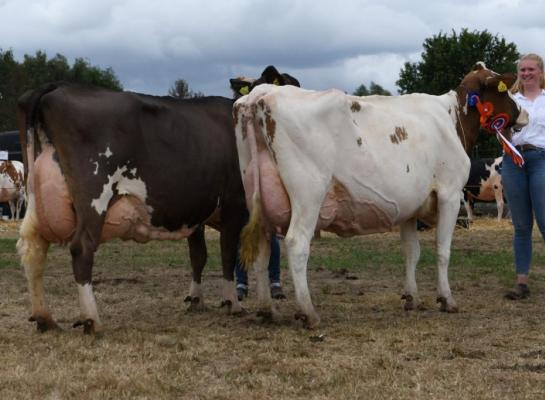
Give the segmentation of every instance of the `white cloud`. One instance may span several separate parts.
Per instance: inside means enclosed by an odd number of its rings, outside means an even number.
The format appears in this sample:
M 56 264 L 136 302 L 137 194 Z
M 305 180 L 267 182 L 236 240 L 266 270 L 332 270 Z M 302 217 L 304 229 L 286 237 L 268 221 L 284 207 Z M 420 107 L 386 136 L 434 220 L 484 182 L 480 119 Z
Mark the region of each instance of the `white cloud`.
M 361 83 L 368 84 L 372 81 L 395 93 L 395 83 L 404 62 L 418 60 L 424 40 L 440 32 L 449 34 L 462 28 L 481 31 L 485 29 L 517 44 L 519 51 L 545 54 L 545 20 L 542 16 L 543 9 L 540 0 L 448 0 L 435 2 L 416 0 L 409 2 L 398 0 L 346 0 L 335 2 L 323 0 L 209 0 L 205 2 L 185 0 L 79 0 L 0 0 L 0 49 L 13 49 L 18 58 L 42 48 L 51 56 L 59 52 L 72 60 L 76 57 L 84 57 L 103 67 L 112 66 L 126 88 L 156 94 L 165 94 L 176 79 L 185 78 L 193 89 L 209 94 L 229 95 L 228 78 L 239 75 L 258 75 L 267 64 L 272 64 L 298 78 L 305 87 L 316 89 L 332 87 L 351 92 Z

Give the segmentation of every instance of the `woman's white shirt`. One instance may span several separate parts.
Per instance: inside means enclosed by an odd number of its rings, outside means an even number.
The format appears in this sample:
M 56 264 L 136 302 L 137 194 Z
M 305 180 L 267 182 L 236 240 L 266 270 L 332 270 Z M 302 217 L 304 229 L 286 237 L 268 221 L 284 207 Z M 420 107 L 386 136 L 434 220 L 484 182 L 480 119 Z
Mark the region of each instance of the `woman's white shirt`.
M 512 141 L 514 145 L 529 144 L 545 149 L 545 90 L 542 90 L 539 96 L 532 100 L 530 100 L 522 94 L 518 92 L 513 95 L 516 102 L 529 113 L 529 123 L 519 132 L 512 134 Z

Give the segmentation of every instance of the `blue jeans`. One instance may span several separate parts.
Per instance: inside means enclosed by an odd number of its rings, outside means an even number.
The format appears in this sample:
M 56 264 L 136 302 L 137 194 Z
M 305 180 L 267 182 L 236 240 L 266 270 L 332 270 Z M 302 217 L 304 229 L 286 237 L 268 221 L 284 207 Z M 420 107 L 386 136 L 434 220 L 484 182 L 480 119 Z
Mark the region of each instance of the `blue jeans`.
M 510 208 L 514 229 L 513 246 L 515 259 L 516 273 L 520 275 L 528 275 L 532 258 L 532 235 L 534 216 L 542 236 L 545 240 L 545 150 L 531 150 L 524 152 L 525 165 L 521 168 L 516 166 L 508 155 L 503 157 L 502 180 L 507 201 Z
M 270 242 L 271 252 L 268 267 L 269 278 L 271 285 L 280 285 L 280 248 L 279 243 L 277 237 L 273 234 Z M 237 253 L 237 260 L 235 266 L 235 270 L 237 286 L 241 285 L 248 286 L 248 277 L 246 269 L 244 269 L 240 263 L 239 257 Z

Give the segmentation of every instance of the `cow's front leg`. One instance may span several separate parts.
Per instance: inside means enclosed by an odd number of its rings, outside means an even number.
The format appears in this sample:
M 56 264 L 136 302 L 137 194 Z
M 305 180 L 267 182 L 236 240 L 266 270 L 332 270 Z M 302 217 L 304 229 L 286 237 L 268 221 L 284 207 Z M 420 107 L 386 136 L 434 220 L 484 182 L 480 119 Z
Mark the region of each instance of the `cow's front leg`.
M 420 255 L 420 245 L 418 239 L 417 232 L 416 219 L 413 218 L 401 224 L 400 229 L 401 246 L 405 261 L 405 282 L 404 293 L 402 299 L 405 301 L 404 310 L 422 309 L 423 307 L 418 295 L 415 273 L 416 268 Z
M 53 329 L 59 329 L 58 325 L 54 320 L 46 304 L 43 285 L 43 275 L 45 267 L 49 243 L 39 234 L 35 210 L 31 202 L 28 208 L 20 228 L 20 237 L 17 243 L 17 248 L 25 273 L 27 280 L 31 303 L 31 315 L 29 321 L 36 322 L 38 331 L 43 332 Z
M 188 238 L 189 252 L 192 270 L 192 281 L 190 286 L 189 293 L 184 300 L 184 301 L 189 303 L 188 311 L 201 311 L 205 309 L 204 299 L 202 289 L 202 272 L 207 260 L 207 249 L 204 234 L 204 226 L 199 226 Z
M 103 332 L 103 327 L 99 317 L 95 298 L 92 287 L 92 270 L 94 259 L 94 253 L 98 245 L 98 240 L 92 236 L 89 230 L 85 229 L 78 229 L 74 237 L 70 246 L 70 250 L 72 257 L 73 272 L 78 288 L 80 308 L 80 319 L 74 323 L 74 327 L 83 326 L 85 334 L 97 334 Z
M 459 205 L 457 196 L 450 196 L 450 198 L 442 199 L 440 195 L 438 197 L 438 207 L 439 217 L 436 231 L 437 253 L 438 283 L 438 296 L 437 301 L 440 305 L 441 311 L 450 312 L 458 312 L 458 307 L 452 295 L 448 279 L 448 268 L 450 256 L 450 249 L 454 230 L 459 209 Z

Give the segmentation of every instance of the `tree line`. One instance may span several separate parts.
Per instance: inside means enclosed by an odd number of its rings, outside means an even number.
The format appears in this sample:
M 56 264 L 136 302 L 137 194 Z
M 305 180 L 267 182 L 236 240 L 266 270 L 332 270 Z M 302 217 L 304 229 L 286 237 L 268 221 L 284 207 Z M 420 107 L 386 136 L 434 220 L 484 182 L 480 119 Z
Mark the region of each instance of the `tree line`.
M 442 94 L 456 87 L 476 61 L 483 61 L 490 68 L 500 73 L 516 71 L 516 62 L 520 56 L 514 43 L 507 42 L 504 38 L 486 31 L 470 31 L 464 28 L 458 33 L 454 30 L 448 34 L 442 32 L 424 40 L 420 62 L 406 62 L 400 71 L 399 78 L 396 82 L 399 94 L 419 93 Z M 77 58 L 71 66 L 63 55 L 58 54 L 49 59 L 44 51 L 37 51 L 35 55 L 25 55 L 22 62 L 17 62 L 14 58 L 12 50 L 3 51 L 0 48 L 0 131 L 16 129 L 15 109 L 17 99 L 25 90 L 37 87 L 46 82 L 61 80 L 97 85 L 115 90 L 124 90 L 114 71 L 110 68 L 103 69 L 93 65 L 85 58 Z M 168 91 L 171 96 L 181 98 L 202 97 L 204 93 L 192 91 L 185 79 L 178 79 Z M 374 95 L 392 95 L 389 91 L 372 81 L 368 87 L 362 83 L 352 93 L 359 96 Z M 499 148 L 494 137 L 482 135 L 477 144 L 477 149 L 487 154 L 499 154 Z
M 73 64 L 69 64 L 65 56 L 58 54 L 49 59 L 44 51 L 38 51 L 33 55 L 25 55 L 22 62 L 15 61 L 13 50 L 0 50 L 0 131 L 16 129 L 16 105 L 18 97 L 27 90 L 35 88 L 47 82 L 63 80 L 95 85 L 121 91 L 123 88 L 113 69 L 109 68 L 104 69 L 91 65 L 90 61 L 83 58 L 76 58 Z

